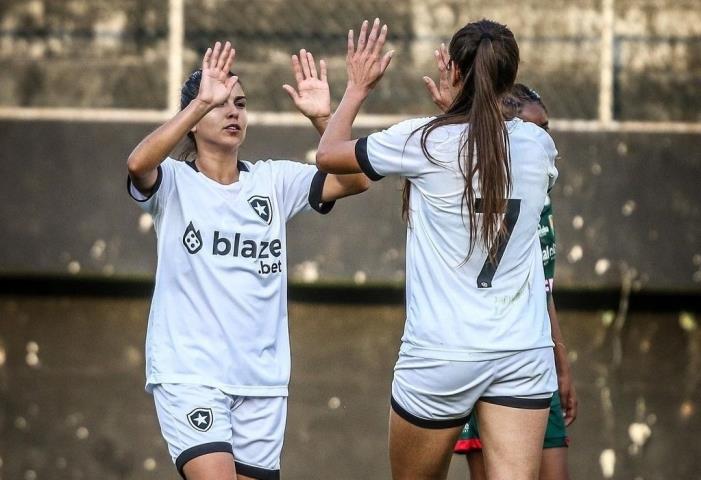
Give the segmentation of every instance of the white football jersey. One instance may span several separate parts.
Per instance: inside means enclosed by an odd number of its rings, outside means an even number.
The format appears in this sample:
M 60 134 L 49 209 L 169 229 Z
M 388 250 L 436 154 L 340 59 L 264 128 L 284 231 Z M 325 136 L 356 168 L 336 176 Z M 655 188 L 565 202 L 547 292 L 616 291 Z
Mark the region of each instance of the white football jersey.
M 538 126 L 517 119 L 507 122 L 511 159 L 512 190 L 509 199 L 505 222 L 510 233 L 502 243 L 496 268 L 488 261 L 485 247 L 477 240 L 472 254 L 466 262 L 469 246 L 469 219 L 466 208 L 462 209 L 464 182 L 458 163 L 458 148 L 467 127 L 463 124 L 443 126 L 433 131 L 428 138 L 427 149 L 437 161 L 432 162 L 422 153 L 420 128 L 431 119 L 423 118 L 402 122 L 384 131 L 359 139 L 356 145 L 356 156 L 363 171 L 374 181 L 388 175 L 399 175 L 407 178 L 411 184 L 410 205 L 406 252 L 406 301 L 407 317 L 401 351 L 414 356 L 447 360 L 482 360 L 499 357 L 509 352 L 552 346 L 546 303 L 538 226 L 546 195 L 558 174 L 554 164 L 557 153 L 551 137 Z M 473 185 L 479 199 L 478 178 Z
M 145 197 L 129 183 L 129 193 L 153 217 L 157 240 L 158 264 L 146 340 L 146 387 L 149 392 L 154 384 L 175 383 L 207 385 L 233 395 L 250 396 L 286 396 L 290 374 L 290 354 L 287 315 L 287 279 L 286 222 L 298 212 L 314 208 L 322 213 L 329 212 L 333 203 L 321 204 L 321 196 L 325 175 L 312 166 L 289 161 L 239 162 L 239 181 L 230 185 L 219 184 L 198 171 L 195 164 L 167 158 L 159 167 L 158 180 L 150 197 Z

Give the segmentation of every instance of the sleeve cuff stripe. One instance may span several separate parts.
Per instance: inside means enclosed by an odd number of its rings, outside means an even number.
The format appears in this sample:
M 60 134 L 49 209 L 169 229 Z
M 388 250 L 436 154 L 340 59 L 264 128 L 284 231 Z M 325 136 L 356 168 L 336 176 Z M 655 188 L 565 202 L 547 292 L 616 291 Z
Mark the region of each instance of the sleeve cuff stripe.
M 373 181 L 380 180 L 385 177 L 377 173 L 370 163 L 367 152 L 367 137 L 363 137 L 358 139 L 355 145 L 355 155 L 362 172 Z
M 329 202 L 322 202 L 322 197 L 323 189 L 327 174 L 317 170 L 312 180 L 308 200 L 311 207 L 316 211 L 322 214 L 326 214 L 330 212 L 335 204 L 335 201 Z
M 151 199 L 153 195 L 157 192 L 161 184 L 163 175 L 162 171 L 162 167 L 159 165 L 157 168 L 157 178 L 155 183 L 148 195 L 144 195 L 140 198 L 135 197 L 132 191 L 132 188 L 137 191 L 141 192 L 134 187 L 130 175 L 127 176 L 127 192 L 135 201 L 143 203 Z

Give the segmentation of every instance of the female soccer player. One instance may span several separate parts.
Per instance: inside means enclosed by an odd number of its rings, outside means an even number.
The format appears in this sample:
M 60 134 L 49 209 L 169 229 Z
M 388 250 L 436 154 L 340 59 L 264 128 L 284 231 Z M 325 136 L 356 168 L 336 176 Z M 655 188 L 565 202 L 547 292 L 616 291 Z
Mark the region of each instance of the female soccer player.
M 570 366 L 565 345 L 563 341 L 552 295 L 555 265 L 555 234 L 550 197 L 547 195 L 545 207 L 541 213 L 538 230 L 539 234 L 546 282 L 545 287 L 548 300 L 548 309 L 551 325 L 558 382 L 558 395 L 553 395 L 543 447 L 543 454 L 539 476 L 540 480 L 567 480 L 569 476 L 567 457 L 567 449 L 568 441 L 565 428 L 575 420 L 577 413 L 577 398 L 571 375 Z M 515 84 L 510 93 L 504 99 L 504 112 L 507 119 L 517 116 L 524 121 L 533 123 L 549 132 L 549 120 L 548 109 L 537 92 L 523 84 Z M 466 454 L 470 472 L 470 480 L 478 480 L 486 478 L 477 415 L 473 414 L 463 430 L 455 447 L 455 454 Z M 430 77 L 424 77 L 427 89 L 434 103 L 443 111 L 447 110 L 452 102 L 449 73 L 450 64 L 448 53 L 443 44 L 435 53 L 439 74 L 438 86 Z
M 245 138 L 247 124 L 246 97 L 237 77 L 229 73 L 235 53 L 230 44 L 217 43 L 204 54 L 201 70 L 195 71 L 183 86 L 180 112 L 148 136 L 133 151 L 127 160 L 129 193 L 154 219 L 157 240 L 158 266 L 147 334 L 146 357 L 147 391 L 152 391 L 163 435 L 179 472 L 189 480 L 277 479 L 285 424 L 290 364 L 286 296 L 286 222 L 297 213 L 313 209 L 326 214 L 336 199 L 364 191 L 368 182 L 363 175 L 336 176 L 319 172 L 316 167 L 289 161 L 240 161 L 238 151 Z M 330 97 L 323 60 L 319 78 L 312 55 L 304 51 L 292 58 L 298 87 L 284 86 L 301 112 L 323 133 L 330 112 Z M 193 142 L 194 161 L 175 161 L 167 155 L 185 135 Z
M 557 387 L 548 318 L 543 290 L 544 279 L 537 228 L 547 191 L 556 177 L 554 144 L 548 134 L 536 126 L 516 119 L 504 123 L 500 103 L 515 81 L 519 60 L 518 47 L 512 33 L 503 25 L 485 20 L 468 24 L 456 32 L 449 47 L 454 101 L 445 113 L 436 117 L 410 120 L 356 141 L 351 138 L 351 126 L 359 109 L 388 66 L 393 52 L 380 55 L 388 31 L 376 19 L 368 35 L 367 22 L 362 25 L 356 47 L 353 32 L 349 32 L 347 60 L 348 83 L 343 99 L 323 135 L 316 155 L 319 168 L 332 174 L 364 172 L 375 181 L 392 174 L 406 177 L 412 186 L 405 196 L 404 210 L 408 219 L 407 244 L 407 320 L 392 385 L 390 424 L 390 462 L 394 479 L 445 479 L 455 441 L 475 406 L 481 418 L 486 470 L 489 478 L 536 479 L 551 396 Z

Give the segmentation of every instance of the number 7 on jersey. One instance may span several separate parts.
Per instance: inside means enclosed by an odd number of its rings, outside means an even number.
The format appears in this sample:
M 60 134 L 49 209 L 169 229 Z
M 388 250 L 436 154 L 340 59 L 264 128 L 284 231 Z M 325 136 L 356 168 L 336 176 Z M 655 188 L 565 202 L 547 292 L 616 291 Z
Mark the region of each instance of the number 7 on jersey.
M 504 221 L 506 229 L 506 234 L 498 241 L 497 246 L 496 260 L 493 264 L 488 256 L 477 278 L 477 288 L 491 288 L 493 279 L 519 216 L 521 199 L 508 199 Z M 483 213 L 482 202 L 482 198 L 475 198 L 475 213 Z

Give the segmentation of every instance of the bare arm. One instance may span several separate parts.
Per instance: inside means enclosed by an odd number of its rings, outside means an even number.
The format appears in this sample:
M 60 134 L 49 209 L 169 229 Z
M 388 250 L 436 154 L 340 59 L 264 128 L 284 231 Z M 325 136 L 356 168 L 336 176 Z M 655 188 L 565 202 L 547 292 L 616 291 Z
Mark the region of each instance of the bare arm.
M 236 54 L 229 41 L 222 47 L 218 41 L 213 48 L 209 48 L 205 54 L 202 63 L 202 78 L 198 95 L 185 109 L 181 111 L 142 140 L 131 153 L 127 161 L 127 166 L 130 178 L 137 189 L 144 193 L 150 192 L 157 180 L 157 168 L 177 144 L 212 108 L 226 100 L 231 93 L 238 79 L 238 77 L 227 77 Z
M 566 349 L 560 328 L 557 313 L 552 295 L 549 295 L 548 302 L 548 311 L 550 319 L 552 340 L 555 344 L 554 351 L 559 393 L 562 407 L 565 414 L 565 423 L 568 427 L 575 420 L 577 415 L 578 401 L 571 373 L 571 369 Z
M 337 110 L 331 118 L 321 140 L 317 154 L 317 164 L 320 170 L 330 173 L 339 174 L 359 173 L 361 170 L 355 156 L 355 141 L 351 137 L 352 124 L 366 98 L 385 72 L 391 60 L 392 51 L 380 56 L 387 34 L 387 25 L 380 27 L 380 19 L 375 19 L 371 32 L 367 35 L 368 21 L 363 22 L 359 35 L 357 48 L 355 47 L 353 30 L 349 31 L 347 43 L 347 57 L 346 61 L 348 77 L 347 88 Z
M 317 74 L 316 64 L 312 53 L 303 49 L 299 51 L 299 56 L 293 55 L 291 59 L 292 68 L 297 85 L 297 89 L 287 84 L 283 85 L 283 89 L 288 93 L 298 110 L 310 120 L 320 135 L 323 135 L 328 125 L 331 112 L 330 93 L 327 77 L 326 65 L 324 60 L 319 61 L 319 74 Z M 328 175 L 324 184 L 321 201 L 327 202 L 363 192 L 369 188 L 369 180 L 363 173 L 351 175 Z

